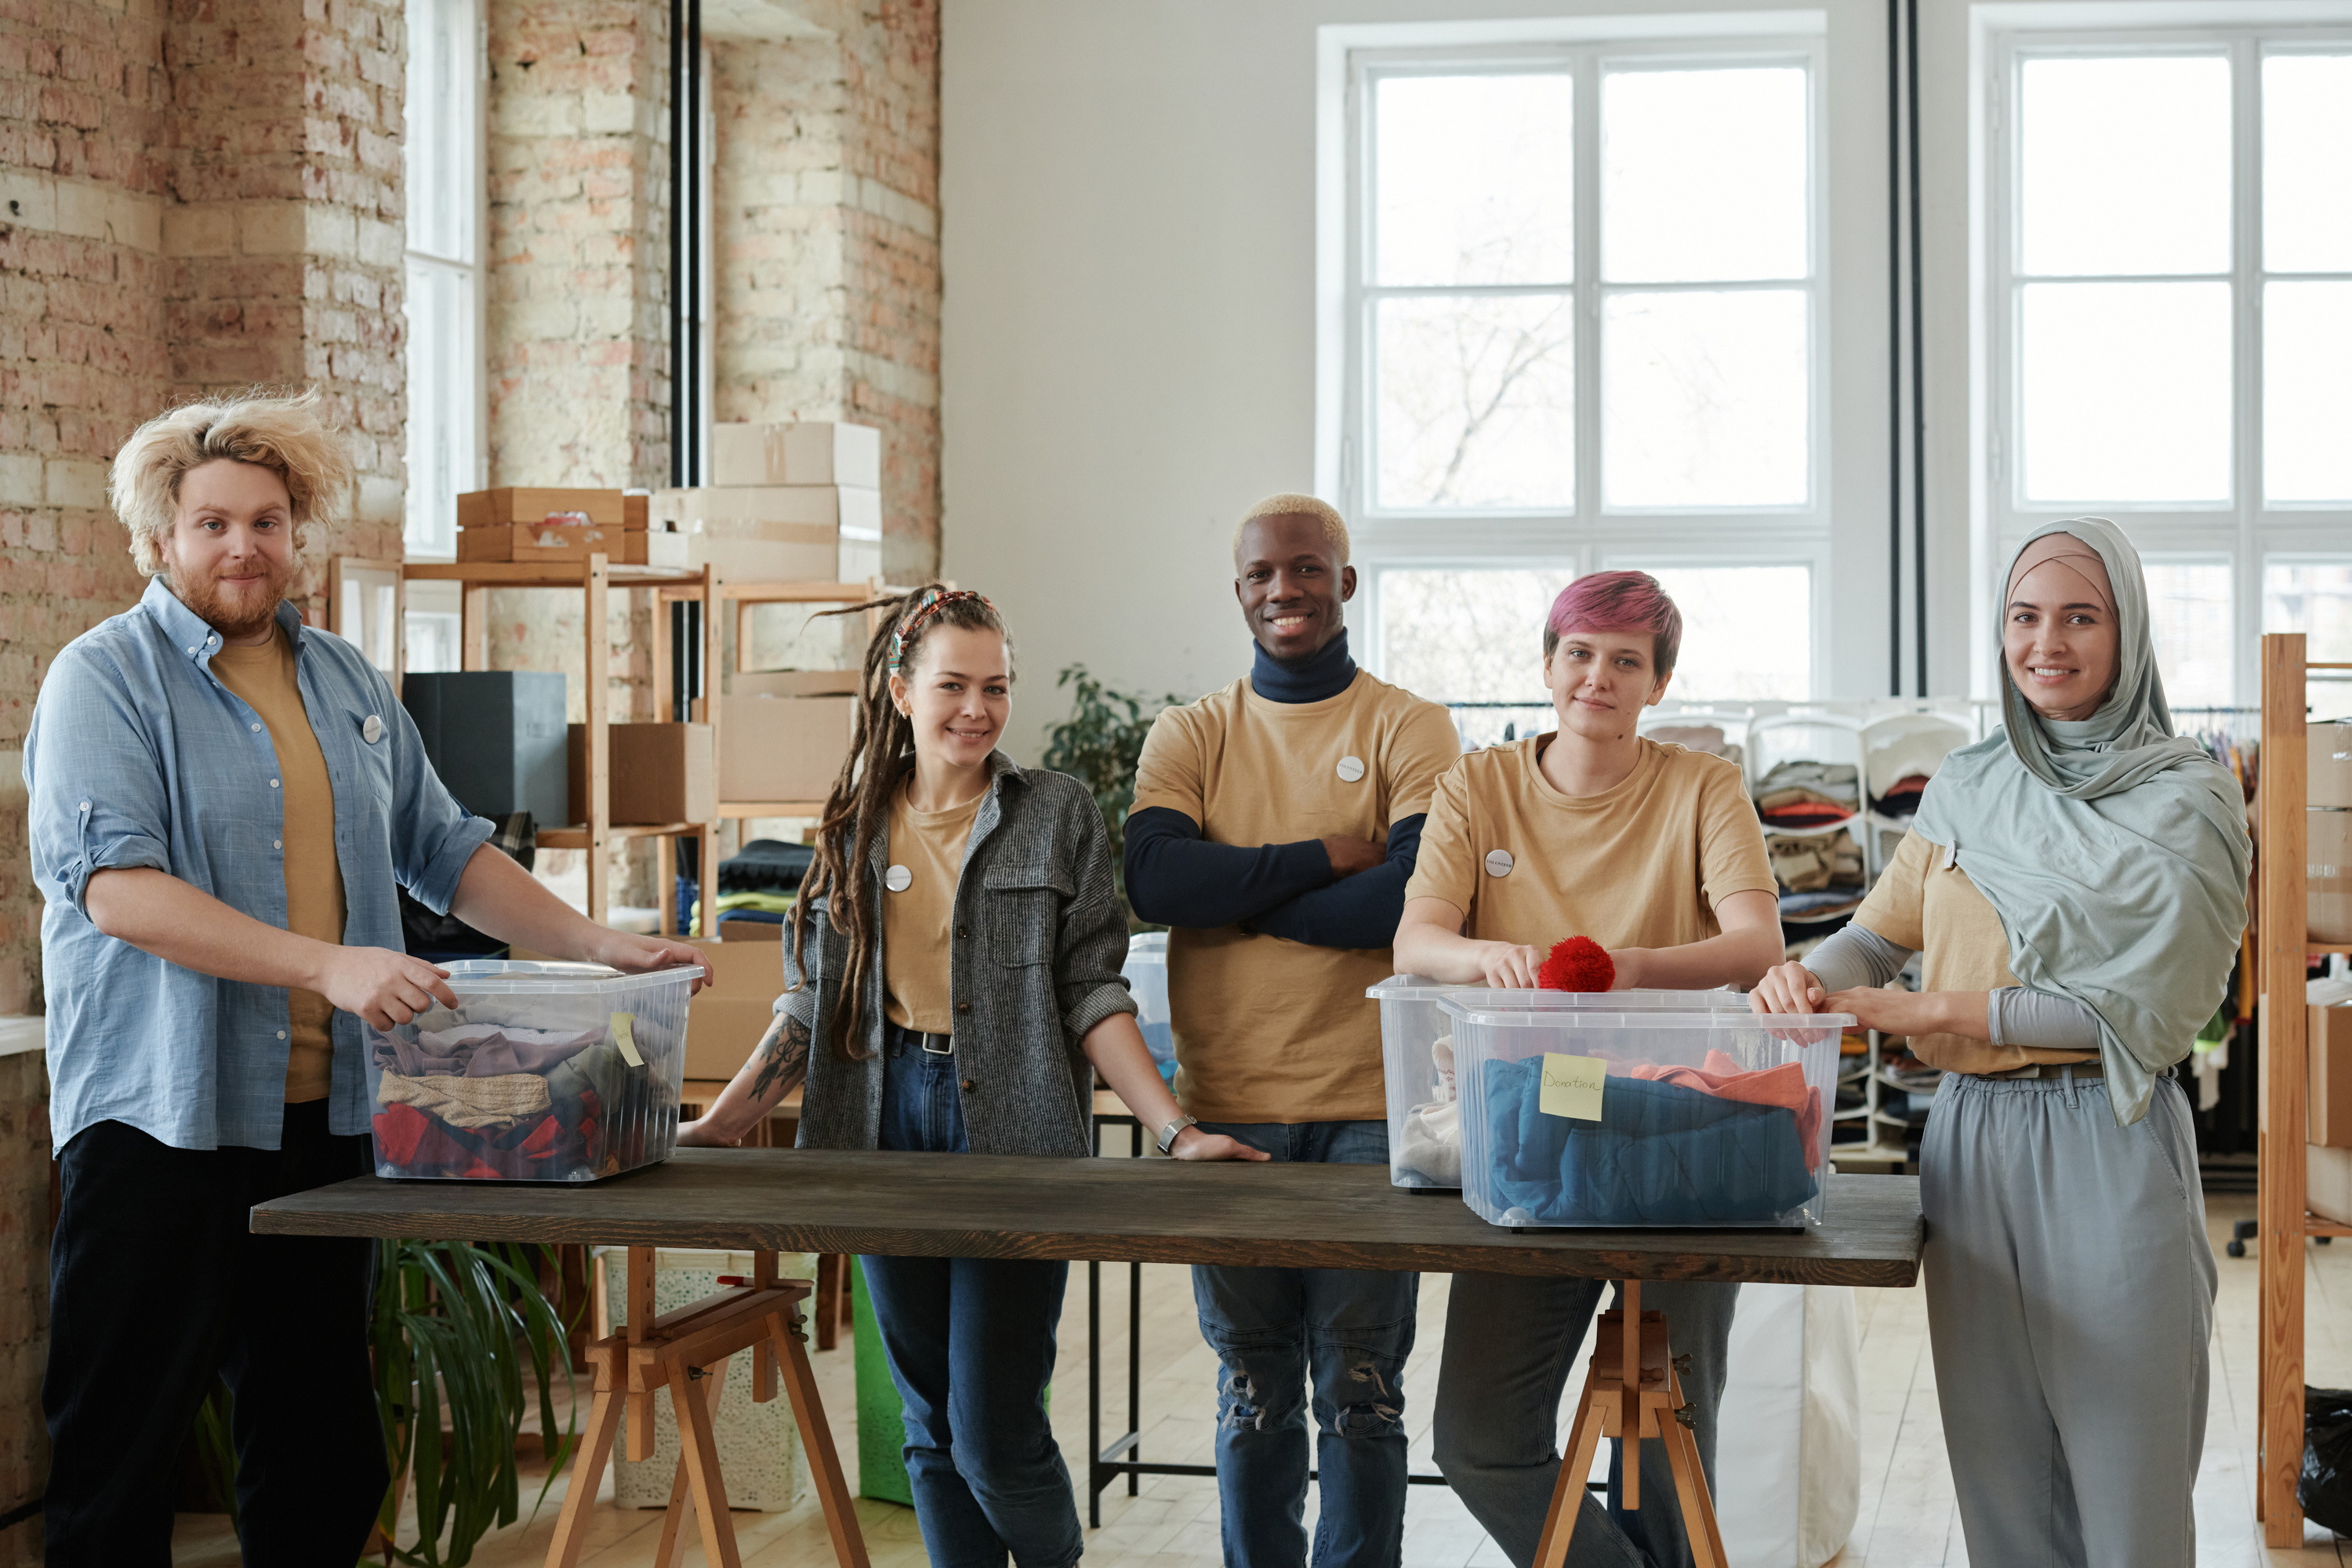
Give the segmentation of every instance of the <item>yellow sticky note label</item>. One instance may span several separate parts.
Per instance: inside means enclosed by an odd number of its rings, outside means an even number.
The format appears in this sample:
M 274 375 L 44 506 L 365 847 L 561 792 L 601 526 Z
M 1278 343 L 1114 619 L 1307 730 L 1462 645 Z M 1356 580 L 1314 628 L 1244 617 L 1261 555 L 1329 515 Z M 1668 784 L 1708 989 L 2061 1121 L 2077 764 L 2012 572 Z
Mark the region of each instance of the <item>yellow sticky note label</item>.
M 626 1062 L 632 1067 L 642 1068 L 645 1064 L 634 1042 L 633 1032 L 634 1015 L 624 1012 L 615 1012 L 610 1015 L 610 1027 L 614 1043 Z
M 1547 1052 L 1543 1058 L 1538 1108 L 1544 1114 L 1596 1121 L 1601 1120 L 1603 1086 L 1606 1076 L 1606 1063 L 1601 1058 Z

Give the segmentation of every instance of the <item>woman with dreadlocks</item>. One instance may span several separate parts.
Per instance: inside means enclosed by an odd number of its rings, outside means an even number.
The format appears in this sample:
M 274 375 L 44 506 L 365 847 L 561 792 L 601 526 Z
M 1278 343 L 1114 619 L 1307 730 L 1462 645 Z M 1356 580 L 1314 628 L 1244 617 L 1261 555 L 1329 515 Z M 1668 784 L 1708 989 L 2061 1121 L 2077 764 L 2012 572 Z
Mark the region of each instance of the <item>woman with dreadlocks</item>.
M 1150 1126 L 1181 1119 L 1144 1045 L 1120 971 L 1128 933 L 1114 889 L 1108 836 L 1091 795 L 1067 775 L 1018 766 L 996 749 L 1012 704 L 1013 651 L 1002 617 L 982 595 L 934 585 L 856 609 L 890 612 L 867 649 L 853 746 L 826 801 L 814 862 L 793 910 L 776 1023 L 707 1115 L 679 1131 L 683 1144 L 735 1143 L 798 1083 L 807 1083 L 798 1140 L 802 1147 L 1088 1157 L 1095 1072 Z M 1083 1549 L 1070 1481 L 1047 1423 L 1044 1400 L 1067 1274 L 1066 1262 L 980 1258 L 868 1258 L 865 1276 L 904 1410 L 905 1460 L 929 1560 L 949 1568 L 1068 1568 Z M 1185 1160 L 1265 1159 L 1235 1141 L 1186 1126 L 1169 1151 Z

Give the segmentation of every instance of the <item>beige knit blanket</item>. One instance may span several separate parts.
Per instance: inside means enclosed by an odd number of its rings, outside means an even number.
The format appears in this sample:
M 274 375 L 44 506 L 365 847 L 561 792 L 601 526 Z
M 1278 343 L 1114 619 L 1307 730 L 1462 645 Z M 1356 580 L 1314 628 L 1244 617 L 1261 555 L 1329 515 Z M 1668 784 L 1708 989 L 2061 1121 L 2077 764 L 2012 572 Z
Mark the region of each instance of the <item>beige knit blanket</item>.
M 546 1078 L 533 1074 L 511 1074 L 479 1078 L 437 1075 L 412 1078 L 388 1071 L 382 1073 L 378 1100 L 386 1105 L 406 1103 L 453 1126 L 470 1131 L 504 1130 L 548 1113 L 552 1104 Z

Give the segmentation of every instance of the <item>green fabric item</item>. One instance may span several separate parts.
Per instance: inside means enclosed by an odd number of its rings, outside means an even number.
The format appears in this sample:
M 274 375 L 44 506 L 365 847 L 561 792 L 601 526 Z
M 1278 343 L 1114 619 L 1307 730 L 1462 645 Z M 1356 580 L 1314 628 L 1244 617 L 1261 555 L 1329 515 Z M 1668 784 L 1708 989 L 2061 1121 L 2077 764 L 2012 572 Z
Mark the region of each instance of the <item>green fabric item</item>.
M 2024 986 L 2078 1000 L 2098 1016 L 2109 1100 L 2118 1126 L 2146 1115 L 2156 1074 L 2182 1058 L 2222 997 L 2244 929 L 2252 848 L 2238 781 L 2191 741 L 2176 736 L 2158 673 L 2139 557 L 2119 529 L 2104 518 L 2075 518 L 2041 528 L 2020 546 L 2061 531 L 2091 547 L 2105 563 L 2118 622 L 2120 665 L 2110 694 L 2089 720 L 2057 722 L 2036 714 L 2002 668 L 2004 727 L 1986 740 L 1950 753 L 1926 790 L 1914 826 L 1922 837 L 1942 847 L 1997 910 L 2009 940 L 2011 970 Z
M 912 1507 L 911 1489 L 903 1459 L 904 1436 L 902 1399 L 889 1373 L 887 1357 L 864 1279 L 862 1258 L 855 1258 L 849 1274 L 854 1305 L 854 1345 L 860 1496 Z

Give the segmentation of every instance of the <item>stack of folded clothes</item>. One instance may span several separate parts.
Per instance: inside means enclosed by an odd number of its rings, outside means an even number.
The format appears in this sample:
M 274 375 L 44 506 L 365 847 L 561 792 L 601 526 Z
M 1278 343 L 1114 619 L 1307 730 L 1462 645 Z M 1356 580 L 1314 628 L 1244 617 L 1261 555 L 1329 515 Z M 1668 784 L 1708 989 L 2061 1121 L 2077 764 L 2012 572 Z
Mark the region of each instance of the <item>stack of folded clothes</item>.
M 1795 1062 L 1748 1072 L 1722 1052 L 1710 1052 L 1703 1068 L 1645 1065 L 1606 1079 L 1597 1122 L 1544 1113 L 1539 1108 L 1542 1058 L 1478 1062 L 1489 1196 L 1511 1224 L 1535 1226 L 1691 1226 L 1772 1223 L 1817 1194 L 1822 1105 Z
M 722 923 L 739 920 L 778 924 L 784 923 L 801 884 L 814 862 L 814 851 L 811 847 L 770 839 L 755 839 L 744 844 L 738 854 L 719 862 L 717 907 Z M 680 877 L 677 889 L 679 929 L 694 935 L 698 932 L 698 886 L 694 880 Z
M 1775 875 L 1780 884 L 1780 905 L 1783 920 L 1817 921 L 1852 913 L 1864 901 L 1865 879 L 1862 848 L 1850 835 L 1797 836 L 1775 834 L 1767 837 L 1767 848 Z
M 1898 779 L 1872 803 L 1873 809 L 1891 819 L 1906 821 L 1915 815 L 1929 777 L 1924 773 L 1911 773 Z
M 376 1079 L 374 1129 L 381 1176 L 551 1181 L 589 1181 L 644 1163 L 646 1133 L 676 1115 L 665 1078 L 644 1066 L 634 1038 L 626 1054 L 608 1028 L 541 1029 L 507 1025 L 472 1024 L 437 1030 L 369 1031 Z
M 1774 765 L 1755 786 L 1755 803 L 1767 829 L 1815 829 L 1847 819 L 1856 813 L 1860 801 L 1858 768 L 1851 764 L 1793 760 Z

